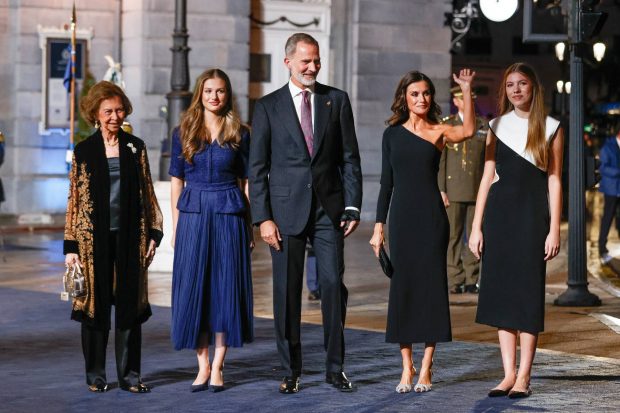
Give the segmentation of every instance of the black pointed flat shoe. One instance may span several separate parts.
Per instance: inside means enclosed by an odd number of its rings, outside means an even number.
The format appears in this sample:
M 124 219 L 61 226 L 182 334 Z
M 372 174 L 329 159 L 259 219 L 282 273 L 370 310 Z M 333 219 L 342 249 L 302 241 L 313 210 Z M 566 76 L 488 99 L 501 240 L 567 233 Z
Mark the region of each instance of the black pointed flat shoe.
M 121 389 L 135 394 L 150 393 L 151 391 L 150 387 L 147 385 L 143 383 L 138 383 L 138 384 L 130 386 L 122 386 Z
M 497 389 L 493 389 L 488 392 L 488 397 L 503 397 L 508 395 L 509 394 L 509 390 Z
M 337 373 L 326 373 L 326 383 L 331 384 L 335 388 L 343 392 L 349 392 L 354 391 L 353 384 L 349 381 L 344 372 Z
M 508 394 L 508 397 L 512 399 L 516 399 L 529 397 L 532 393 L 531 389 L 529 387 L 524 391 L 515 391 L 511 390 Z
M 287 376 L 283 378 L 283 379 L 279 387 L 279 392 L 283 394 L 293 394 L 299 392 L 299 385 L 300 383 L 299 376 Z

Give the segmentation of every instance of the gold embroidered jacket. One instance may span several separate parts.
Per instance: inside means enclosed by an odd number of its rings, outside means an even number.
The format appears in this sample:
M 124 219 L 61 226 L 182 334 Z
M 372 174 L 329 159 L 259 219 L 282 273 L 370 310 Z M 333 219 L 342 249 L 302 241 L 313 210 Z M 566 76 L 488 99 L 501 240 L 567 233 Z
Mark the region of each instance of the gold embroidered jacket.
M 151 314 L 148 298 L 148 260 L 146 254 L 151 238 L 158 246 L 162 238 L 162 215 L 154 193 L 146 149 L 142 140 L 121 130 L 118 135 L 121 184 L 119 228 L 115 269 L 110 260 L 110 182 L 108 165 L 102 135 L 98 131 L 75 147 L 69 179 L 70 183 L 64 240 L 64 254 L 77 253 L 83 266 L 87 292 L 85 297 L 73 299 L 72 319 L 103 328 L 110 328 L 110 305 L 115 304 L 116 328 L 127 329 L 138 323 L 144 322 Z M 113 296 L 106 292 L 113 291 Z

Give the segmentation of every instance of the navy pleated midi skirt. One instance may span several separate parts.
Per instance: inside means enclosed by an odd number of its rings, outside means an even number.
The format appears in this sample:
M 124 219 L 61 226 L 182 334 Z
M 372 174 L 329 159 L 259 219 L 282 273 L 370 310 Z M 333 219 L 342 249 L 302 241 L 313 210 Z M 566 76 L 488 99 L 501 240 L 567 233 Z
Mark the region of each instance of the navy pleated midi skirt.
M 175 350 L 199 347 L 200 334 L 207 334 L 210 344 L 214 342 L 214 333 L 224 333 L 226 346 L 238 347 L 253 340 L 253 310 L 249 231 L 244 218 L 241 192 L 235 183 L 188 185 L 184 190 L 178 203 L 179 215 L 176 232 L 172 287 L 172 322 L 171 335 Z

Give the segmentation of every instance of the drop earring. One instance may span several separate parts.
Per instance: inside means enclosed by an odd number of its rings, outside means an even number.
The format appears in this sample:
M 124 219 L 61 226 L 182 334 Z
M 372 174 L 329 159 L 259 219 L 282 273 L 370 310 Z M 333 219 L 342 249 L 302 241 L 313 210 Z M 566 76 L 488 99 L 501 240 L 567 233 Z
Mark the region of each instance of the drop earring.
M 95 120 L 94 126 L 97 130 L 98 129 L 100 128 L 100 124 L 98 120 Z

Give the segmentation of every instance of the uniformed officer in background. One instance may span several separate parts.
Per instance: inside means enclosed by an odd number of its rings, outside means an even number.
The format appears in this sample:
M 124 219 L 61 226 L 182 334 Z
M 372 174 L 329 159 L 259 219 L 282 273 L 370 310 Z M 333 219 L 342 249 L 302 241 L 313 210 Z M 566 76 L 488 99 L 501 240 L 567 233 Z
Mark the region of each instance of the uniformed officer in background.
M 448 246 L 447 261 L 448 286 L 451 293 L 478 293 L 479 264 L 467 246 L 466 238 L 470 235 L 474 212 L 477 193 L 482 175 L 484 164 L 485 145 L 488 126 L 487 121 L 477 116 L 476 134 L 470 139 L 463 142 L 454 144 L 448 143 L 443 151 L 440 163 L 438 177 L 438 183 L 447 213 L 450 225 L 450 237 Z M 459 87 L 455 87 L 450 90 L 452 97 L 452 101 L 458 112 L 443 119 L 442 122 L 454 125 L 461 125 L 463 117 L 463 104 L 462 93 Z

